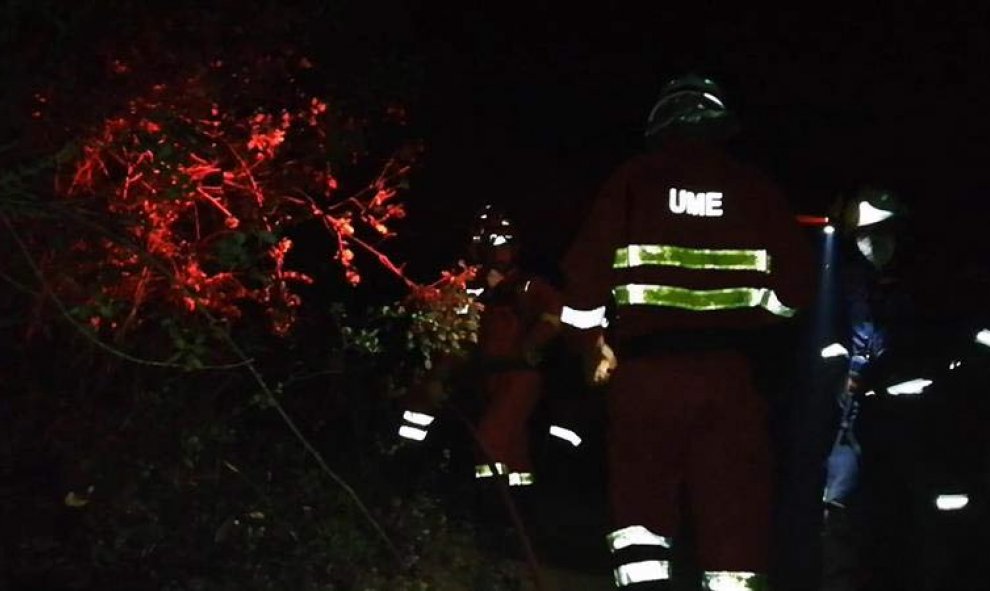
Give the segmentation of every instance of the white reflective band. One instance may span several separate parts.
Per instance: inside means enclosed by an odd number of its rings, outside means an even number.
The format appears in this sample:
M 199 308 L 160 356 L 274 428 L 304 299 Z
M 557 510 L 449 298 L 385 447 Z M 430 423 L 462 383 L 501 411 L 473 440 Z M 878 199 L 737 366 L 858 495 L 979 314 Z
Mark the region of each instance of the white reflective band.
M 640 525 L 636 525 L 617 530 L 607 535 L 607 539 L 610 549 L 613 553 L 626 547 L 636 545 L 659 546 L 670 549 L 671 545 L 671 539 L 666 537 L 655 534 L 645 527 Z
M 945 494 L 943 495 L 938 495 L 935 501 L 936 507 L 941 511 L 951 511 L 963 509 L 968 505 L 969 499 L 967 494 Z
M 864 226 L 877 223 L 893 216 L 893 212 L 877 208 L 865 201 L 859 202 L 859 219 L 857 225 L 861 227 Z
M 475 297 L 479 296 L 486 290 L 483 288 L 469 288 L 465 290 L 469 294 Z
M 480 464 L 475 466 L 475 474 L 476 478 L 482 478 L 491 477 L 497 474 L 499 475 L 503 475 L 507 473 L 508 469 L 506 465 L 497 461 L 494 465 L 495 469 L 494 473 L 490 464 Z
M 403 414 L 403 419 L 410 423 L 421 426 L 428 426 L 434 421 L 434 417 L 427 414 L 410 411 L 405 411 Z
M 875 394 L 877 393 L 873 390 L 870 390 L 865 393 L 866 394 L 864 395 L 868 397 L 877 395 Z
M 670 578 L 669 561 L 651 560 L 632 563 L 626 564 L 620 566 L 614 570 L 614 579 L 617 587 L 622 587 L 642 582 L 666 580 Z
M 503 235 L 492 235 L 492 246 L 498 246 L 503 245 L 508 243 L 507 237 Z
M 562 323 L 582 330 L 596 328 L 605 326 L 605 314 L 606 310 L 604 306 L 590 310 L 580 310 L 564 306 L 561 313 L 560 319 Z
M 527 280 L 523 287 L 523 293 L 528 292 L 532 282 L 531 280 Z
M 402 437 L 413 440 L 420 441 L 424 440 L 427 435 L 427 431 L 415 427 L 404 425 L 399 428 L 398 434 Z
M 917 378 L 897 384 L 888 388 L 887 390 L 888 394 L 895 396 L 900 395 L 917 395 L 933 383 L 932 380 L 921 378 Z
M 551 425 L 549 429 L 549 433 L 550 435 L 561 439 L 567 441 L 576 447 L 580 445 L 582 441 L 580 437 L 573 431 L 559 426 Z
M 703 93 L 703 96 L 709 100 L 715 103 L 719 106 L 724 108 L 724 104 L 719 98 L 714 95 L 710 93 Z
M 753 580 L 757 577 L 756 573 L 741 571 L 706 571 L 703 576 L 703 582 L 704 588 L 708 591 L 745 591 L 754 589 Z
M 526 472 L 513 472 L 508 474 L 508 482 L 509 486 L 526 486 L 531 485 L 535 482 L 532 473 Z
M 829 345 L 821 350 L 821 358 L 847 357 L 849 356 L 849 352 L 844 346 L 839 343 L 834 343 Z
M 983 329 L 976 334 L 975 338 L 975 342 L 985 346 L 990 347 L 990 329 Z

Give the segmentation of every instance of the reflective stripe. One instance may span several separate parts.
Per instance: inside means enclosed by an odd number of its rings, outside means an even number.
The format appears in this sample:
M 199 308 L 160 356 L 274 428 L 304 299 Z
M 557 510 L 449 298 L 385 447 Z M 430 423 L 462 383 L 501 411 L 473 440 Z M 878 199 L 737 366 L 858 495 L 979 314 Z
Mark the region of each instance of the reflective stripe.
M 703 576 L 703 587 L 708 591 L 746 591 L 756 589 L 759 582 L 760 578 L 756 573 L 743 571 L 706 571 Z
M 422 429 L 406 425 L 404 425 L 399 428 L 398 434 L 402 437 L 413 440 L 420 441 L 424 440 L 427 435 L 427 431 Z
M 653 533 L 644 526 L 636 525 L 617 530 L 607 535 L 607 540 L 610 549 L 613 553 L 629 546 L 637 545 L 660 546 L 670 549 L 672 543 L 670 538 L 658 535 Z
M 936 507 L 941 511 L 951 511 L 963 509 L 969 504 L 969 496 L 965 494 L 944 494 L 942 495 L 938 495 L 935 501 Z
M 985 346 L 990 347 L 990 329 L 983 329 L 978 332 L 975 337 L 975 342 Z
M 857 226 L 860 227 L 877 223 L 893 216 L 893 212 L 877 208 L 865 201 L 861 201 L 858 206 L 858 221 Z
M 849 352 L 844 346 L 839 343 L 833 343 L 821 350 L 821 358 L 847 357 L 849 356 Z
M 560 320 L 563 323 L 579 329 L 589 329 L 604 326 L 606 310 L 604 306 L 590 310 L 580 310 L 564 306 L 561 313 Z
M 495 474 L 502 475 L 506 474 L 508 471 L 506 464 L 498 462 L 494 463 L 495 471 L 494 473 L 490 464 L 480 464 L 475 466 L 475 474 L 476 478 L 485 478 L 494 476 Z
M 614 570 L 614 579 L 617 587 L 622 587 L 642 582 L 665 580 L 670 578 L 669 561 L 651 560 L 632 563 L 626 564 L 620 566 Z
M 509 486 L 525 486 L 532 485 L 534 482 L 533 474 L 528 472 L 513 472 L 508 474 L 508 482 Z
M 902 395 L 917 395 L 922 393 L 922 391 L 932 384 L 932 380 L 922 378 L 918 378 L 903 382 L 887 388 L 887 393 L 893 396 Z
M 549 432 L 550 435 L 561 439 L 567 441 L 576 447 L 580 445 L 582 441 L 579 435 L 574 431 L 555 425 L 550 425 Z
M 434 421 L 434 417 L 428 414 L 409 411 L 405 411 L 403 414 L 403 419 L 410 423 L 421 426 L 428 426 Z
M 623 305 L 642 305 L 667 306 L 697 311 L 732 309 L 760 307 L 775 315 L 786 317 L 792 317 L 797 311 L 782 304 L 773 290 L 768 288 L 751 288 L 747 287 L 712 290 L 695 290 L 663 285 L 628 284 L 613 288 L 613 293 L 618 304 Z
M 474 297 L 477 297 L 483 294 L 485 290 L 484 288 L 469 288 L 465 290 L 468 294 Z
M 617 269 L 644 266 L 674 266 L 692 269 L 743 270 L 756 271 L 766 273 L 770 273 L 770 258 L 766 250 L 760 249 L 700 249 L 667 245 L 630 245 L 616 250 L 613 267 Z

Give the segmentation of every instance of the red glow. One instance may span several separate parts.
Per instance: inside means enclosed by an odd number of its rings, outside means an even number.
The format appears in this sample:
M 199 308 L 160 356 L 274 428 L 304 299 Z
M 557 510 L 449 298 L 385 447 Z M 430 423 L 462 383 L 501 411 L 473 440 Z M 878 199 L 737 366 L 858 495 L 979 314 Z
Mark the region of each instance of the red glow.
M 77 285 L 96 283 L 101 287 L 93 299 L 110 297 L 133 319 L 145 306 L 161 302 L 190 313 L 202 309 L 228 321 L 240 317 L 243 302 L 257 302 L 268 311 L 273 332 L 284 335 L 292 328 L 300 301 L 293 285 L 313 283 L 311 277 L 287 267 L 286 258 L 294 245 L 280 234 L 293 225 L 315 218 L 324 224 L 346 281 L 355 286 L 363 279 L 355 265 L 357 249 L 363 250 L 412 289 L 420 288 L 372 241 L 393 235 L 390 224 L 406 215 L 397 193 L 410 171 L 416 150 L 405 150 L 385 162 L 377 176 L 361 188 L 345 195 L 327 155 L 330 151 L 325 143 L 341 134 L 328 102 L 318 97 L 296 98 L 297 107 L 270 112 L 261 109 L 242 117 L 210 95 L 210 86 L 198 77 L 175 84 L 154 84 L 146 95 L 133 99 L 124 113 L 108 119 L 82 143 L 81 154 L 71 167 L 62 197 L 90 201 L 120 221 L 128 239 L 141 246 L 145 254 L 106 240 L 92 240 L 80 246 Z M 219 59 L 211 64 L 211 76 L 225 69 Z M 246 83 L 250 78 L 230 73 L 228 80 Z M 356 131 L 359 125 L 353 118 L 342 125 Z M 123 64 L 113 66 L 118 73 L 130 72 Z
M 795 218 L 800 225 L 821 227 L 829 224 L 829 218 L 824 216 L 819 216 L 805 215 L 796 215 Z

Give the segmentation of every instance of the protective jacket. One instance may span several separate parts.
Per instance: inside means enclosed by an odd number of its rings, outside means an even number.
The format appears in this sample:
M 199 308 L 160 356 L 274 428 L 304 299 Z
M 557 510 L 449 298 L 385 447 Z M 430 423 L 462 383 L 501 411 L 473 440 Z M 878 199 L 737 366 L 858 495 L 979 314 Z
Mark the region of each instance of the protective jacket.
M 633 158 L 616 170 L 599 194 L 563 265 L 567 281 L 562 321 L 581 331 L 581 340 L 592 344 L 602 332 L 606 307 L 612 298 L 616 312 L 609 324 L 610 340 L 618 344 L 619 364 L 609 389 L 609 491 L 615 530 L 608 539 L 617 558 L 635 545 L 669 550 L 680 528 L 680 501 L 685 492 L 693 509 L 698 560 L 709 588 L 748 588 L 752 577 L 766 569 L 770 510 L 770 460 L 764 401 L 755 388 L 749 359 L 736 348 L 736 335 L 789 318 L 810 302 L 814 289 L 810 249 L 780 191 L 761 174 L 728 158 L 719 148 L 686 139 L 669 139 L 653 152 Z M 615 579 L 618 585 L 669 578 L 669 566 L 663 553 L 658 561 L 616 559 Z
M 566 304 L 570 311 L 595 313 L 582 317 L 581 327 L 594 326 L 610 296 L 614 296 L 620 319 L 614 336 L 619 340 L 670 329 L 735 328 L 753 327 L 791 316 L 812 297 L 811 260 L 805 240 L 779 190 L 759 173 L 725 158 L 719 151 L 700 142 L 668 142 L 661 150 L 631 159 L 608 180 L 588 216 L 589 222 L 571 247 L 565 263 L 568 285 Z

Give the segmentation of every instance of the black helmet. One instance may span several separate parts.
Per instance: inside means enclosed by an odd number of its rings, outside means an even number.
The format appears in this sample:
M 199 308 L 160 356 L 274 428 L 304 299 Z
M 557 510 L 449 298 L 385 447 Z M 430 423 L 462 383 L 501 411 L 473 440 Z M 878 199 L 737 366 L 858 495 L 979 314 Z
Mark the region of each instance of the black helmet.
M 504 254 L 499 259 L 514 258 L 517 242 L 514 224 L 506 213 L 489 204 L 484 207 L 476 216 L 474 228 L 471 235 L 469 253 L 473 263 L 489 264 L 494 261 L 496 252 Z
M 670 80 L 664 87 L 658 100 L 649 114 L 643 136 L 649 138 L 672 128 L 676 128 L 703 135 L 724 134 L 731 130 L 732 125 L 729 111 L 725 107 L 722 90 L 713 80 L 692 74 Z

